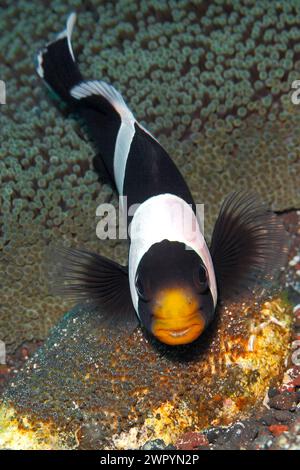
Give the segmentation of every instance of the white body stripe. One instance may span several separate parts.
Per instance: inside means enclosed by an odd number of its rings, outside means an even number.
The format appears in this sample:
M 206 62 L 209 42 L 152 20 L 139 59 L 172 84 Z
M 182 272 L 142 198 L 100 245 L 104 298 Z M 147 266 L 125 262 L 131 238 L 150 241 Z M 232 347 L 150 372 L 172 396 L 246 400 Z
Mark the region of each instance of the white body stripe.
M 118 191 L 120 195 L 123 195 L 123 191 L 125 175 L 126 165 L 131 145 L 135 132 L 134 121 L 132 122 L 123 121 L 123 118 L 118 134 L 116 142 L 114 158 L 114 172 L 115 180 Z
M 126 104 L 121 94 L 112 86 L 102 81 L 87 81 L 75 86 L 71 91 L 71 95 L 76 99 L 81 99 L 93 95 L 99 95 L 108 100 L 120 116 L 121 120 L 121 124 L 117 136 L 114 154 L 114 175 L 117 188 L 120 195 L 123 195 L 123 189 L 126 165 L 131 145 L 135 132 L 135 119 L 132 113 Z
M 158 143 L 160 142 L 151 134 L 151 132 L 146 129 L 143 125 L 138 122 L 137 121 L 138 126 L 146 133 L 154 140 Z
M 131 223 L 130 230 L 131 243 L 129 253 L 129 280 L 132 300 L 135 309 L 138 315 L 138 296 L 135 284 L 136 273 L 140 262 L 144 254 L 150 249 L 152 245 L 166 239 L 170 241 L 184 242 L 186 246 L 194 250 L 202 259 L 207 269 L 209 280 L 209 284 L 215 307 L 217 302 L 217 289 L 214 269 L 211 257 L 203 235 L 201 232 L 196 216 L 191 207 L 183 199 L 171 194 L 164 194 L 152 197 L 139 206 L 135 214 Z

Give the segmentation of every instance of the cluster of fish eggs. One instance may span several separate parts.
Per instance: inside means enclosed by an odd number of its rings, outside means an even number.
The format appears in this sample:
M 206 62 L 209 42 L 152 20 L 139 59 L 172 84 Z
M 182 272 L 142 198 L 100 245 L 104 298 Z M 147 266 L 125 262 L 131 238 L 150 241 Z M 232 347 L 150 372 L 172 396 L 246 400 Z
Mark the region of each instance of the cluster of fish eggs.
M 48 295 L 40 267 L 45 247 L 52 243 L 60 242 L 89 248 L 123 261 L 126 257 L 126 246 L 115 241 L 100 243 L 96 236 L 95 209 L 99 203 L 115 199 L 109 186 L 100 183 L 92 165 L 93 148 L 85 130 L 74 116 L 66 117 L 66 109 L 52 98 L 35 75 L 33 58 L 37 51 L 63 27 L 67 14 L 74 10 L 79 14 L 74 32 L 73 47 L 83 73 L 86 77 L 106 80 L 120 90 L 136 116 L 160 141 L 170 153 L 190 185 L 197 203 L 206 203 L 205 228 L 209 235 L 221 201 L 232 189 L 245 188 L 255 189 L 278 210 L 299 206 L 299 196 L 296 175 L 299 170 L 299 108 L 290 102 L 291 83 L 300 77 L 300 20 L 296 0 L 287 2 L 252 1 L 142 1 L 120 0 L 115 2 L 53 1 L 49 7 L 26 0 L 15 3 L 4 2 L 0 18 L 1 37 L 0 60 L 2 65 L 0 78 L 6 82 L 7 104 L 1 105 L 0 194 L 1 213 L 0 260 L 1 283 L 3 295 L 0 316 L 0 338 L 13 348 L 25 339 L 44 338 L 49 328 L 69 304 Z

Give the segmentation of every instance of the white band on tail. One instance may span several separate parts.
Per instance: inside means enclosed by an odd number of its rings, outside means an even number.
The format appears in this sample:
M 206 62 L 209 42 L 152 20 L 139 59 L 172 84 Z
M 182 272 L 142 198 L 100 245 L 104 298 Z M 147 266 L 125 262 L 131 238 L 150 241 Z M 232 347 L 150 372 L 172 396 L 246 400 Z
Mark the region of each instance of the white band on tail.
M 71 38 L 75 22 L 76 22 L 76 13 L 72 12 L 69 16 L 67 20 L 66 28 L 62 32 L 57 35 L 56 40 L 56 41 L 63 38 L 67 38 L 69 50 L 73 59 L 75 63 L 75 59 L 71 43 Z

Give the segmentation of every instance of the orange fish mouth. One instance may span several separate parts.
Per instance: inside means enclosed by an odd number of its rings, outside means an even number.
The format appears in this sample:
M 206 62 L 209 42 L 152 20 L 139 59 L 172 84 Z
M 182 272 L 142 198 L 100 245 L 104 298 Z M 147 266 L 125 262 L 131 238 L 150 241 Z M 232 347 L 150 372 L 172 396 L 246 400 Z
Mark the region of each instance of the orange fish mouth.
M 154 330 L 154 334 L 157 339 L 166 344 L 171 345 L 181 345 L 190 343 L 197 339 L 201 334 L 204 328 L 203 322 L 199 322 L 199 323 L 189 326 L 182 328 L 172 328 L 174 329 L 156 327 Z
M 205 320 L 199 308 L 199 301 L 196 294 L 188 287 L 175 286 L 170 288 L 164 289 L 158 292 L 154 299 L 153 312 L 152 332 L 158 340 L 169 345 L 177 345 L 190 343 L 197 339 L 205 328 Z

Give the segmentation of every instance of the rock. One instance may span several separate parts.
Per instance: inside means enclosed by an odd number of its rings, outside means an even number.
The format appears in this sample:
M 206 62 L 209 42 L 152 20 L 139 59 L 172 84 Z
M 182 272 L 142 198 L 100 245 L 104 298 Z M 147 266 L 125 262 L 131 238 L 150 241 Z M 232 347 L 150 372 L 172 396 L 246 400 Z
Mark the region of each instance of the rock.
M 258 422 L 267 426 L 269 426 L 275 422 L 276 421 L 275 414 L 275 410 L 270 410 L 266 412 L 261 416 L 257 419 Z
M 291 422 L 294 418 L 294 412 L 287 410 L 283 410 L 271 409 L 256 418 L 258 423 L 268 426 L 279 423 Z
M 231 449 L 238 449 L 249 443 L 255 439 L 258 434 L 259 428 L 255 420 L 249 420 L 248 421 L 238 422 L 227 428 L 215 428 L 207 431 L 206 435 L 209 442 L 213 444 L 218 448 Z
M 268 391 L 268 397 L 271 398 L 275 397 L 279 392 L 279 390 L 277 388 L 273 387 L 271 387 Z
M 293 423 L 288 431 L 285 432 L 277 437 L 274 441 L 271 447 L 272 450 L 300 450 L 300 421 L 298 418 L 297 422 Z
M 104 328 L 99 311 L 88 305 L 77 306 L 62 318 L 42 347 L 27 360 L 20 371 L 15 375 L 6 389 L 0 411 L 0 428 L 5 439 L 1 441 L 0 447 L 20 448 L 66 448 L 93 449 L 138 449 L 148 440 L 161 439 L 165 442 L 176 442 L 180 436 L 191 429 L 191 422 L 204 429 L 213 421 L 220 426 L 253 409 L 254 397 L 259 407 L 266 390 L 281 371 L 290 335 L 288 322 L 285 330 L 272 323 L 267 325 L 266 341 L 260 341 L 254 351 L 248 352 L 244 350 L 245 335 L 249 334 L 250 318 L 242 314 L 244 306 L 235 303 L 230 310 L 222 309 L 216 323 L 197 341 L 185 347 L 173 349 L 159 343 L 147 335 L 138 327 L 133 333 L 116 327 Z M 263 310 L 265 315 L 289 318 L 290 306 L 279 299 L 265 303 Z M 249 437 L 244 428 L 236 427 L 224 441 L 232 440 L 237 447 L 254 433 L 252 425 Z M 262 306 L 251 307 L 251 322 L 260 319 Z M 232 351 L 222 346 L 229 330 L 234 339 Z M 239 366 L 226 367 L 228 355 L 233 354 L 236 361 L 242 360 Z M 216 403 L 216 396 L 219 404 L 231 403 L 221 412 Z M 12 429 L 12 423 L 23 423 L 22 429 L 16 425 L 10 433 L 5 431 Z M 234 401 L 233 396 L 239 396 L 238 401 Z M 39 436 L 44 435 L 42 445 Z M 273 343 L 269 339 L 270 330 Z
M 247 422 L 240 422 L 235 424 L 229 428 L 226 434 L 226 440 L 231 442 L 234 447 L 238 447 L 246 442 L 250 442 L 257 436 L 258 432 L 258 428 L 257 424 L 253 421 Z
M 164 450 L 168 447 L 170 450 L 170 447 L 166 445 L 164 441 L 160 439 L 154 439 L 156 440 L 148 441 L 139 449 L 144 450 Z M 174 447 L 173 447 L 174 449 L 176 448 Z
M 289 423 L 294 418 L 293 413 L 287 410 L 274 410 L 274 416 L 277 422 L 278 421 L 280 423 Z
M 208 430 L 205 432 L 208 442 L 213 444 L 217 442 L 218 440 L 223 438 L 223 434 L 224 436 L 226 433 L 226 428 L 212 428 Z
M 282 434 L 284 432 L 289 430 L 289 427 L 286 425 L 281 425 L 277 424 L 275 425 L 276 424 L 269 426 L 269 429 L 274 436 L 278 436 Z
M 200 449 L 204 447 L 208 448 L 209 442 L 207 438 L 204 434 L 195 432 L 188 432 L 184 434 L 175 442 L 175 447 L 180 450 L 193 450 Z
M 283 393 L 275 395 L 274 397 L 270 398 L 269 402 L 269 406 L 278 410 L 295 410 L 299 399 L 298 394 L 295 392 L 283 392 Z
M 271 432 L 267 430 L 268 431 L 263 431 L 259 433 L 258 437 L 253 441 L 251 448 L 255 450 L 264 450 L 268 449 L 272 446 L 274 439 L 274 437 Z

